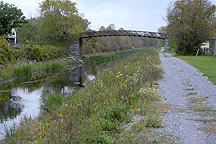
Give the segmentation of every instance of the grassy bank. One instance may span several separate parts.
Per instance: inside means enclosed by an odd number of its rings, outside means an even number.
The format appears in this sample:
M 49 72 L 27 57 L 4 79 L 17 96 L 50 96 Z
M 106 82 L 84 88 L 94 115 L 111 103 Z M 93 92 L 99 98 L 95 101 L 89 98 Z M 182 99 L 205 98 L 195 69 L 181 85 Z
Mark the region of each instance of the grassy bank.
M 139 48 L 126 51 L 117 52 L 107 53 L 102 54 L 98 55 L 94 55 L 85 57 L 84 62 L 87 63 L 98 63 L 104 61 L 113 60 L 117 59 L 121 56 L 126 56 L 131 55 L 136 53 L 136 54 L 140 53 L 144 53 L 150 49 L 152 48 L 150 47 L 148 48 Z
M 61 67 L 69 64 L 73 62 L 71 60 L 63 59 L 57 59 L 59 60 L 55 60 L 47 62 L 42 62 L 32 61 L 28 62 L 24 61 L 21 61 L 16 64 L 11 64 L 13 65 L 8 64 L 5 68 L 1 68 L 0 71 L 0 81 L 8 80 L 9 79 L 15 77 L 22 77 L 30 75 L 34 72 L 41 71 L 50 71 L 61 68 Z
M 205 74 L 204 75 L 208 77 L 210 81 L 211 80 L 216 86 L 216 58 L 212 56 L 196 56 L 198 57 L 194 56 L 177 56 L 183 60 L 187 61 L 188 62 L 193 66 L 200 70 L 200 71 Z
M 41 71 L 50 71 L 52 70 L 61 68 L 63 66 L 67 65 L 72 62 L 71 60 L 63 59 L 57 59 L 59 60 L 48 61 L 50 62 L 46 62 L 28 61 L 30 62 L 22 61 L 18 61 L 17 64 L 9 64 L 5 67 L 0 69 L 0 81 L 2 81 L 7 80 L 14 77 L 20 77 L 27 76 L 32 74 L 32 72 Z M 143 53 L 150 49 L 151 48 L 137 48 L 139 49 L 135 49 L 127 51 L 118 52 L 102 54 L 103 55 L 94 55 L 86 57 L 84 60 L 85 63 L 98 63 L 106 61 L 114 60 L 120 57 L 121 56 L 125 56 L 133 54 Z
M 153 86 L 154 81 L 160 78 L 162 71 L 160 67 L 160 61 L 156 51 L 151 50 L 146 53 L 132 56 L 130 58 L 118 63 L 109 70 L 100 74 L 100 78 L 94 79 L 87 87 L 68 95 L 64 95 L 60 93 L 49 93 L 43 100 L 43 113 L 38 119 L 24 119 L 20 125 L 6 131 L 7 133 L 7 139 L 2 143 L 152 143 L 158 141 L 151 136 L 150 128 L 156 128 L 161 126 L 161 121 L 160 114 L 149 106 L 154 101 L 161 98 L 156 94 L 157 92 Z M 129 125 L 132 121 L 132 117 L 136 114 L 140 119 Z

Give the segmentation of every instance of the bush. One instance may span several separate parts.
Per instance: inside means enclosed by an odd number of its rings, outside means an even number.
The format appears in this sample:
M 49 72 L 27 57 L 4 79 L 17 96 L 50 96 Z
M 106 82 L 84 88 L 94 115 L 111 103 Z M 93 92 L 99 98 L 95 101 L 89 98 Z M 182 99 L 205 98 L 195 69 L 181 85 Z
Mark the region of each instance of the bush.
M 16 60 L 21 59 L 31 60 L 42 61 L 52 60 L 58 58 L 62 57 L 63 55 L 61 51 L 61 49 L 56 48 L 52 46 L 44 46 L 42 47 L 36 44 L 34 44 L 28 43 L 30 44 L 26 44 L 24 47 L 20 47 L 19 49 L 10 48 L 10 50 L 12 53 Z
M 7 42 L 6 38 L 8 37 L 4 36 L 0 36 L 0 64 L 5 64 L 7 62 L 12 60 L 13 58 L 11 51 L 9 51 Z
M 18 76 L 18 77 L 22 76 L 26 76 L 31 74 L 32 72 L 32 67 L 29 65 L 25 64 L 21 66 L 13 69 L 13 76 Z

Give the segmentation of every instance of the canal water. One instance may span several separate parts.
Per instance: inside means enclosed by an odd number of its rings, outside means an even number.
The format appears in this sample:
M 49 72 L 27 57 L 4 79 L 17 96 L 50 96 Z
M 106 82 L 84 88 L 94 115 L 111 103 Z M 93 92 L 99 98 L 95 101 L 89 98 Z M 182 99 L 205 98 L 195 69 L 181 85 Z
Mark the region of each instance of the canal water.
M 79 66 L 67 68 L 62 70 L 58 70 L 53 72 L 47 72 L 34 74 L 30 77 L 25 78 L 21 79 L 17 79 L 13 81 L 8 83 L 0 84 L 0 140 L 4 139 L 5 133 L 5 128 L 13 127 L 13 123 L 18 124 L 25 116 L 34 118 L 40 115 L 41 111 L 40 107 L 43 105 L 42 100 L 48 92 L 53 92 L 70 93 L 76 89 L 79 89 L 87 86 L 88 82 L 92 80 L 97 77 L 100 71 L 109 69 L 112 64 L 103 64 L 95 66 Z

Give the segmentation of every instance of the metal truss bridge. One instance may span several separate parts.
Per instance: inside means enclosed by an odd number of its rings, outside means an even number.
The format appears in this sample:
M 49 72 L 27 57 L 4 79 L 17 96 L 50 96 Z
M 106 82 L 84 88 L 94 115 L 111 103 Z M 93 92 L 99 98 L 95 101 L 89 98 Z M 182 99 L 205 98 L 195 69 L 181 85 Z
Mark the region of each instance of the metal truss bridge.
M 126 30 L 108 30 L 104 31 L 98 31 L 84 32 L 80 34 L 78 39 L 74 44 L 70 46 L 69 51 L 70 52 L 72 56 L 82 56 L 82 39 L 85 38 L 101 37 L 114 36 L 126 36 L 141 37 L 154 38 L 159 39 L 163 39 L 167 40 L 167 35 L 165 33 L 153 32 L 144 31 Z
M 99 31 L 85 32 L 80 34 L 80 38 L 87 38 L 98 37 L 115 36 L 126 36 L 143 37 L 153 38 L 162 39 L 166 39 L 166 34 L 162 33 L 153 32 L 143 31 L 125 30 L 109 30 L 105 31 Z

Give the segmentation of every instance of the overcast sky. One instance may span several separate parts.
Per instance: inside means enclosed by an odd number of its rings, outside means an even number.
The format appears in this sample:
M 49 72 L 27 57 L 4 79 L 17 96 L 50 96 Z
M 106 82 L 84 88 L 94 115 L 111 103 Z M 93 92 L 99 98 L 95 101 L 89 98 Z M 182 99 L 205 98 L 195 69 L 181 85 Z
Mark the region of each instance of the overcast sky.
M 85 18 L 91 22 L 90 28 L 95 30 L 99 30 L 100 26 L 107 26 L 112 23 L 116 25 L 116 29 L 123 28 L 129 30 L 157 31 L 159 27 L 167 25 L 166 21 L 164 19 L 166 16 L 168 5 L 172 0 L 70 0 L 77 3 L 76 7 L 79 9 L 79 13 L 83 13 Z M 15 4 L 15 6 L 22 10 L 22 11 L 27 18 L 39 16 L 39 4 L 44 0 L 3 0 L 4 3 Z M 210 1 L 214 4 L 216 4 L 216 0 Z

